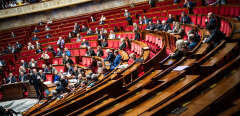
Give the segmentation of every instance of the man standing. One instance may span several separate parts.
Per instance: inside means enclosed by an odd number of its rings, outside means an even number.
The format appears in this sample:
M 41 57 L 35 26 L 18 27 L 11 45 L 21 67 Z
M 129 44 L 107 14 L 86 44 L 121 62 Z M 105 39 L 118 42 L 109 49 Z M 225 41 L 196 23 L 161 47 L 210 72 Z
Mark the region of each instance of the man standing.
M 40 76 L 38 74 L 36 69 L 33 69 L 33 72 L 30 78 L 30 82 L 34 87 L 35 88 L 38 99 L 40 99 L 44 96 L 42 95 L 43 89 L 41 85 L 42 80 Z

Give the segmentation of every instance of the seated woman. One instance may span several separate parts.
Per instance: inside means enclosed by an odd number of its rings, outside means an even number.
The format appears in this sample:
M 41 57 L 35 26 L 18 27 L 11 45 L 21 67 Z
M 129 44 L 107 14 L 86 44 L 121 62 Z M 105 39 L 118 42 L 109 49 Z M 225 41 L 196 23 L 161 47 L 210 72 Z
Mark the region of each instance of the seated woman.
M 115 39 L 116 37 L 115 33 L 111 30 L 109 35 L 109 39 Z
M 169 56 L 174 59 L 179 59 L 183 57 L 186 51 L 186 45 L 184 40 L 180 39 L 181 40 L 177 40 L 176 43 L 176 51 Z

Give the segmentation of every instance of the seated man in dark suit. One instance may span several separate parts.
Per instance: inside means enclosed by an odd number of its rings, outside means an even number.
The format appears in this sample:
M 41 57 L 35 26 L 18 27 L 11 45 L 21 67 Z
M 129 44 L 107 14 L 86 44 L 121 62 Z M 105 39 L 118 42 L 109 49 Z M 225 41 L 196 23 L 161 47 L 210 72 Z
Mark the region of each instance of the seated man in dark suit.
M 44 37 L 47 39 L 51 38 L 52 37 L 49 33 Z
M 81 47 L 88 47 L 89 45 L 88 40 L 87 42 L 84 38 L 81 44 Z
M 79 30 L 78 29 L 74 27 L 73 31 L 72 32 L 74 35 L 75 37 L 79 32 Z
M 143 16 L 143 20 L 142 23 L 144 24 L 148 24 L 150 20 L 145 17 L 147 16 Z
M 40 32 L 40 29 L 39 31 L 37 27 L 36 26 L 33 32 L 36 33 Z
M 84 25 L 82 25 L 81 33 L 82 32 L 87 32 L 88 28 Z
M 209 30 L 210 34 L 209 37 L 205 38 L 203 41 L 203 43 L 209 43 L 210 45 L 209 49 L 212 49 L 216 47 L 221 41 L 221 40 L 225 39 L 225 35 L 218 29 L 212 29 L 214 30 Z
M 108 47 L 108 43 L 106 39 L 103 39 L 101 43 L 101 47 Z
M 14 77 L 12 72 L 11 74 L 10 72 L 9 77 L 7 77 L 6 82 L 6 84 L 9 84 L 17 82 L 17 78 L 16 80 L 15 75 Z
M 97 55 L 98 57 L 102 57 L 104 54 L 102 49 L 101 46 L 98 46 L 97 49 Z
M 161 20 L 157 20 L 157 22 L 154 26 L 154 30 L 158 31 L 161 30 L 162 26 L 161 22 L 159 21 Z
M 150 20 L 149 23 L 146 28 L 146 30 L 150 30 L 153 31 L 154 30 L 154 26 Z
M 37 36 L 38 35 L 34 35 L 32 38 L 32 41 L 40 40 L 39 39 Z
M 175 20 L 170 13 L 166 22 L 167 23 L 173 23 L 174 20 L 175 22 Z
M 72 59 L 70 58 L 68 57 L 70 56 L 64 56 L 63 60 L 63 64 L 66 65 L 67 63 L 71 65 L 75 64 L 74 63 Z
M 22 72 L 20 72 L 19 77 L 20 78 L 18 78 L 20 82 L 25 82 L 29 79 L 27 79 L 27 75 Z
M 133 22 L 131 16 L 127 14 L 127 16 L 126 20 L 128 21 L 128 25 L 133 25 Z
M 182 12 L 181 15 L 181 20 L 180 20 L 182 24 L 191 24 L 192 23 L 190 17 L 185 14 L 185 12 Z
M 54 56 L 56 54 L 55 51 L 51 45 L 49 45 L 47 49 L 47 51 L 52 53 Z
M 106 36 L 101 30 L 100 33 L 98 36 L 98 45 L 101 45 L 101 41 L 104 39 L 106 39 Z
M 161 30 L 167 32 L 169 30 L 171 30 L 171 28 L 169 24 L 168 25 L 164 19 L 162 22 L 162 26 Z
M 212 30 L 218 28 L 217 23 L 218 23 L 216 18 L 215 18 L 213 13 L 211 12 L 209 12 L 207 17 L 209 18 L 205 20 L 206 27 L 208 30 Z
M 126 48 L 126 43 L 124 39 L 125 38 L 121 38 L 121 42 L 119 46 L 119 49 L 122 50 Z
M 113 63 L 113 62 L 115 58 L 115 57 L 111 50 L 109 49 L 106 50 L 106 51 L 108 54 L 107 58 L 104 59 L 104 61 L 109 61 L 110 64 Z
M 90 47 L 86 48 L 88 49 L 86 53 L 86 56 L 96 56 L 96 54 L 92 48 Z
M 18 42 L 16 42 L 16 46 L 15 44 L 17 51 L 20 51 L 22 48 L 22 44 Z

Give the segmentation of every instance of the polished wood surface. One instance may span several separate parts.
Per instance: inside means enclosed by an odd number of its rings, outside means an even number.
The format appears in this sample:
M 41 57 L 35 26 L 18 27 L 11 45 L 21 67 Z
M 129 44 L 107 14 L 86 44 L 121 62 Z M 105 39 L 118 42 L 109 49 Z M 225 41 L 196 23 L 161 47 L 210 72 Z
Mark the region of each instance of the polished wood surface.
M 24 98 L 24 92 L 27 91 L 28 91 L 29 97 L 36 97 L 36 94 L 34 89 L 32 85 L 31 85 L 27 82 L 18 82 L 10 84 L 5 84 L 0 86 L 0 89 L 3 95 L 3 99 L 1 99 L 5 101 L 19 99 Z

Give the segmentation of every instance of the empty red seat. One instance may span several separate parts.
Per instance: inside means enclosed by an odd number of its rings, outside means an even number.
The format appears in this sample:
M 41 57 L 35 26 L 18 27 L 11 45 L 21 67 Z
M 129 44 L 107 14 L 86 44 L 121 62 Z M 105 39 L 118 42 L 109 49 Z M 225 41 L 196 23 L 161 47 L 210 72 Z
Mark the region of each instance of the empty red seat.
M 89 41 L 90 46 L 93 47 L 97 47 L 98 44 L 97 41 Z
M 58 65 L 60 66 L 54 66 L 59 73 L 61 71 L 64 72 L 64 66 L 62 65 Z
M 79 52 L 80 56 L 85 56 L 86 54 L 86 48 L 82 48 L 78 50 L 80 51 Z
M 191 15 L 189 16 L 191 19 L 192 23 L 196 25 L 197 23 L 197 16 L 195 15 Z

